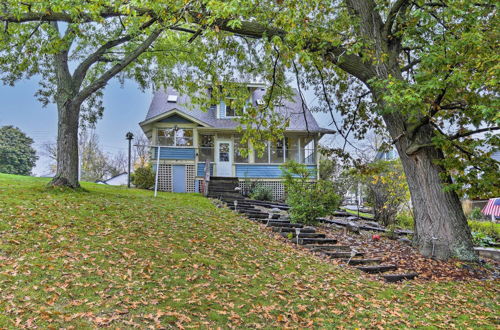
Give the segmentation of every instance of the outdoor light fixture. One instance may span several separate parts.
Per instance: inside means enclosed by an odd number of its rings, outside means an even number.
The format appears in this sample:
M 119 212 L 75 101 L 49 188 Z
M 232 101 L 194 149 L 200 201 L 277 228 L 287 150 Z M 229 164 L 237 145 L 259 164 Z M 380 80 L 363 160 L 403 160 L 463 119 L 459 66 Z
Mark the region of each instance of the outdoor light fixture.
M 299 243 L 299 237 L 301 229 L 302 228 L 295 228 L 296 236 L 296 240 L 298 246 Z

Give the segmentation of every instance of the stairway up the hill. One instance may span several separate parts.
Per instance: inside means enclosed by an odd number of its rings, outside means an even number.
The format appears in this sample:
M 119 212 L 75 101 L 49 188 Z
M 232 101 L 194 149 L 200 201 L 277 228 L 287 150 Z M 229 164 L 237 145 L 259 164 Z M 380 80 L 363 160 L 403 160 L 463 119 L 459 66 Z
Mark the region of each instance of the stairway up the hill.
M 208 188 L 208 197 L 216 198 L 231 201 L 244 199 L 244 196 L 241 195 L 238 188 L 239 186 L 239 182 L 238 178 L 232 177 L 220 177 L 212 176 L 209 183 Z

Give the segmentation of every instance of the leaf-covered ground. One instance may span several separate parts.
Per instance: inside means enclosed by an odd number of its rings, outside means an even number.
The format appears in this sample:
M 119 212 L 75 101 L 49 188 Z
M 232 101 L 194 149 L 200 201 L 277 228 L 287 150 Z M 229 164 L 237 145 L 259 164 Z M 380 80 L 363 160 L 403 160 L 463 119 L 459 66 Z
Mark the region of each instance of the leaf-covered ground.
M 0 328 L 29 327 L 79 328 L 104 326 L 119 327 L 213 327 L 218 326 L 251 327 L 421 327 L 425 326 L 485 328 L 496 328 L 499 320 L 498 282 L 489 281 L 388 284 L 368 280 L 353 270 L 333 265 L 275 239 L 257 225 L 226 210 L 215 208 L 210 201 L 197 195 L 161 193 L 155 200 L 151 192 L 84 183 L 84 190 L 76 192 L 44 188 L 47 180 L 0 174 Z

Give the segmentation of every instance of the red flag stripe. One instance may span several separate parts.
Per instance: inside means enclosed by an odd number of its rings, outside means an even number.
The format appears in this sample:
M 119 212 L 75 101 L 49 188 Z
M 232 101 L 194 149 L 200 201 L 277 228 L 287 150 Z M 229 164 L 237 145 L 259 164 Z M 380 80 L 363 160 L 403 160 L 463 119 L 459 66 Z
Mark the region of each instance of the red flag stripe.
M 487 204 L 483 209 L 481 212 L 486 215 L 489 215 L 500 216 L 500 205 L 494 205 L 496 199 L 489 199 L 488 203 Z

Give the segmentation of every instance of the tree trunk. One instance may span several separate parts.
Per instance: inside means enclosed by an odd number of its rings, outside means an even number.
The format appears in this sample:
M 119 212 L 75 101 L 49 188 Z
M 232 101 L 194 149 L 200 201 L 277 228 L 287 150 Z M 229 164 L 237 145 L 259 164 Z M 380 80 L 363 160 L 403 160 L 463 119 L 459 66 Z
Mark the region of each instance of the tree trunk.
M 57 148 L 57 171 L 55 177 L 51 180 L 51 185 L 56 186 L 64 186 L 74 188 L 80 187 L 78 176 L 78 169 L 79 165 L 78 156 L 78 133 L 80 106 L 76 106 L 68 101 L 63 103 L 58 103 L 58 125 Z
M 435 163 L 444 158 L 442 151 L 432 146 L 423 146 L 431 141 L 433 134 L 431 125 L 424 125 L 411 140 L 405 135 L 400 136 L 402 121 L 399 114 L 384 115 L 386 124 L 393 138 L 397 140 L 396 145 L 407 178 L 414 211 L 415 229 L 414 242 L 422 255 L 444 260 L 453 257 L 466 261 L 477 261 L 477 255 L 473 248 L 472 237 L 459 198 L 455 191 L 445 189 L 445 185 L 451 183 L 451 178 L 444 168 Z M 407 154 L 412 148 L 407 148 L 416 145 L 420 145 L 414 152 Z

